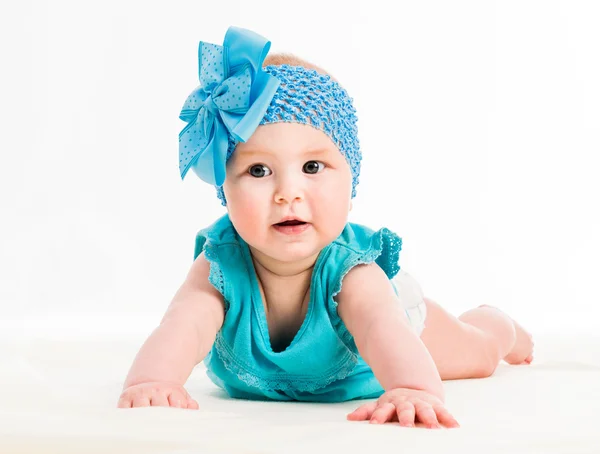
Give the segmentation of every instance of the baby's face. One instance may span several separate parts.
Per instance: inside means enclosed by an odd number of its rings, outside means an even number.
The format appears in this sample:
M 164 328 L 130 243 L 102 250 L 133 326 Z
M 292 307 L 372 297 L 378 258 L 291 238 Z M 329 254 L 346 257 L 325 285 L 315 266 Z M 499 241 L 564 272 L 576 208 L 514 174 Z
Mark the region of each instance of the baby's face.
M 238 144 L 227 165 L 226 179 L 223 187 L 230 219 L 241 237 L 252 247 L 273 259 L 283 262 L 303 260 L 316 254 L 326 245 L 337 238 L 345 226 L 351 204 L 352 180 L 351 170 L 344 157 L 326 134 L 309 125 L 284 122 L 259 126 L 247 142 Z M 291 218 L 295 220 L 282 225 L 282 221 Z

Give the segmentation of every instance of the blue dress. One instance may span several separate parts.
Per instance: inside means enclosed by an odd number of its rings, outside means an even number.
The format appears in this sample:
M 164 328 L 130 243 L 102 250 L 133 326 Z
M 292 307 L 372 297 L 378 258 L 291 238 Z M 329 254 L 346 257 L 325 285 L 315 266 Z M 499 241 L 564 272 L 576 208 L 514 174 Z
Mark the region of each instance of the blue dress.
M 238 234 L 228 216 L 224 215 L 213 224 L 197 233 L 194 259 L 203 252 L 210 265 L 210 282 L 223 295 L 225 306 L 225 319 L 211 350 L 204 360 L 209 378 L 233 398 L 337 402 L 361 398 L 375 398 L 385 392 L 359 353 L 352 336 L 339 316 L 334 296 L 341 290 L 342 280 L 348 271 L 357 264 L 376 262 L 391 280 L 400 270 L 398 262 L 402 239 L 386 228 L 375 231 L 359 224 L 347 223 L 339 237 L 320 252 L 312 272 L 309 303 L 305 319 L 290 345 L 282 352 L 274 352 L 271 347 L 266 317 L 258 282 L 248 245 Z

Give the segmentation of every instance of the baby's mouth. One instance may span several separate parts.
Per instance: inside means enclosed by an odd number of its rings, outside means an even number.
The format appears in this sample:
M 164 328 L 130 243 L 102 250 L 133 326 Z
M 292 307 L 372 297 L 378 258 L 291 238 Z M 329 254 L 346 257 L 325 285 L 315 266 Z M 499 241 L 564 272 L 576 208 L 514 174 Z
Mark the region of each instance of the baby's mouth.
M 291 226 L 307 224 L 305 222 L 297 220 L 289 220 L 287 221 L 286 221 L 275 224 L 277 226 Z
M 282 234 L 294 236 L 299 235 L 306 231 L 310 228 L 310 224 L 306 222 L 296 219 L 290 219 L 274 224 L 273 223 L 273 228 L 278 232 Z

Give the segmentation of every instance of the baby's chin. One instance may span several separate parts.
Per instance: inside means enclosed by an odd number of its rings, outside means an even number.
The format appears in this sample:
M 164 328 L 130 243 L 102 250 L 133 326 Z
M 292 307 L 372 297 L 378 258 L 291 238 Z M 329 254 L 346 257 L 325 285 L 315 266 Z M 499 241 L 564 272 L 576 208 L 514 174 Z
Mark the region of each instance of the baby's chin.
M 320 248 L 312 247 L 307 247 L 307 245 L 301 245 L 297 243 L 293 244 L 293 243 L 270 249 L 262 252 L 272 259 L 284 263 L 293 263 L 305 261 L 309 261 L 317 256 L 320 251 Z
M 258 251 L 272 261 L 279 262 L 281 265 L 286 266 L 297 264 L 303 267 L 309 267 L 313 265 L 322 248 L 319 244 L 300 243 L 289 243 L 285 244 L 277 243 L 263 246 L 262 248 L 257 248 Z

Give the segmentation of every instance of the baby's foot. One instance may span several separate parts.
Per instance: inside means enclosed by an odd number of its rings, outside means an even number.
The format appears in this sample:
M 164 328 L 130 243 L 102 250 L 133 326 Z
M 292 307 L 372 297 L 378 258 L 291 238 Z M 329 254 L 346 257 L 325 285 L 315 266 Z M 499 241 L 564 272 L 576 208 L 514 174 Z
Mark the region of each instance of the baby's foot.
M 532 335 L 528 332 L 512 318 L 511 319 L 514 324 L 516 335 L 516 341 L 512 350 L 503 358 L 507 363 L 515 365 L 525 365 L 530 364 L 533 360 L 533 356 L 532 356 L 534 344 L 532 339 Z M 498 308 L 488 305 L 481 305 L 485 307 L 490 307 L 500 311 Z

